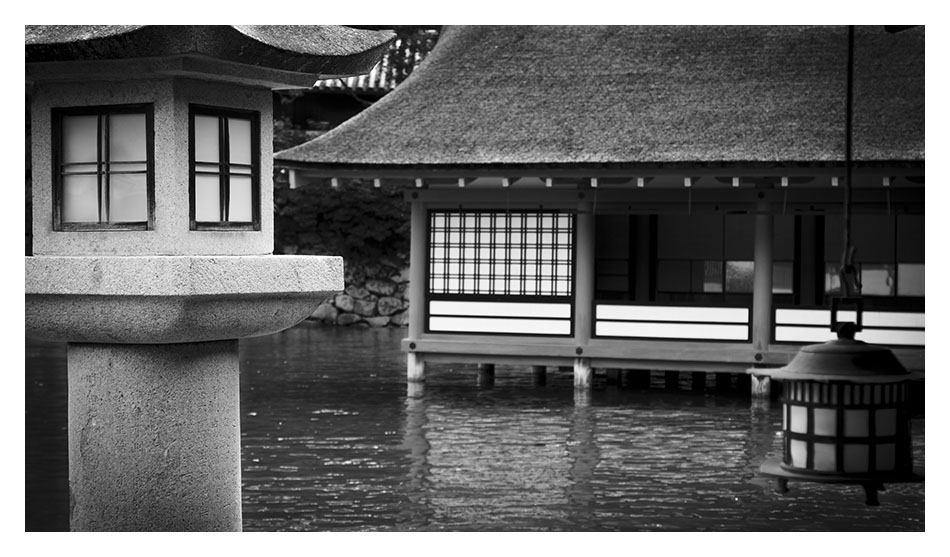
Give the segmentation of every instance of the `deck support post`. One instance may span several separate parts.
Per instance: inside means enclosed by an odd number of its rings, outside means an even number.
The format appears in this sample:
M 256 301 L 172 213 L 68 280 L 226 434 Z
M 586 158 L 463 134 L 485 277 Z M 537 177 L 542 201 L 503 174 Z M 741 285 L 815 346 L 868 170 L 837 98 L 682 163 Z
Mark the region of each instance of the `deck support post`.
M 484 364 L 478 364 L 478 385 L 489 387 L 494 385 L 495 373 L 495 365 L 483 363 Z
M 542 386 L 546 384 L 546 366 L 540 365 L 532 365 L 531 370 L 533 378 L 534 385 Z
M 426 233 L 427 229 L 427 217 L 425 207 L 420 199 L 414 198 L 411 203 L 410 230 L 410 262 L 408 291 L 410 304 L 408 311 L 409 318 L 408 329 L 408 337 L 410 342 L 420 338 L 424 330 L 427 310 L 425 302 L 425 273 L 427 241 Z M 407 356 L 407 380 L 420 382 L 425 380 L 425 362 L 415 353 L 409 352 Z
M 649 370 L 623 370 L 621 377 L 621 388 L 644 389 L 648 389 L 650 385 L 650 380 L 651 374 Z
M 574 318 L 574 337 L 577 356 L 574 363 L 574 388 L 592 388 L 592 375 L 589 358 L 580 357 L 591 339 L 593 318 L 594 274 L 595 227 L 593 209 L 593 204 L 585 199 L 585 193 L 580 191 L 577 209 L 577 219 L 576 250 Z
M 700 390 L 700 392 L 705 390 L 706 378 L 706 372 L 691 372 L 691 390 L 695 392 Z
M 592 377 L 593 375 L 590 360 L 586 358 L 575 358 L 573 371 L 574 377 L 574 383 L 575 389 L 590 389 L 592 386 Z
M 759 399 L 770 399 L 771 383 L 771 377 L 753 374 L 750 374 L 751 382 L 751 397 Z
M 410 382 L 424 382 L 425 378 L 426 364 L 419 354 L 410 351 L 407 355 L 407 380 Z
M 664 374 L 664 385 L 667 390 L 678 390 L 679 382 L 679 371 L 666 370 Z
M 756 206 L 754 249 L 754 270 L 752 321 L 752 341 L 757 360 L 768 350 L 772 335 L 772 295 L 773 273 L 773 218 L 770 205 L 766 200 L 760 199 Z M 753 380 L 752 390 L 754 395 L 757 387 Z

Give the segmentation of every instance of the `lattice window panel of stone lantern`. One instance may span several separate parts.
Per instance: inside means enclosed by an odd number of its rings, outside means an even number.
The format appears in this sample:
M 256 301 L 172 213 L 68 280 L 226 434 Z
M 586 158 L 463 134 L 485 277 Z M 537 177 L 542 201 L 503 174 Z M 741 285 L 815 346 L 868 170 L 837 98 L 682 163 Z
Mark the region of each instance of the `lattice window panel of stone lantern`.
M 51 111 L 54 167 L 53 178 L 53 221 L 55 230 L 144 230 L 152 228 L 154 208 L 154 170 L 153 107 L 149 104 L 58 108 Z
M 260 126 L 258 112 L 190 105 L 190 226 L 192 230 L 260 230 Z

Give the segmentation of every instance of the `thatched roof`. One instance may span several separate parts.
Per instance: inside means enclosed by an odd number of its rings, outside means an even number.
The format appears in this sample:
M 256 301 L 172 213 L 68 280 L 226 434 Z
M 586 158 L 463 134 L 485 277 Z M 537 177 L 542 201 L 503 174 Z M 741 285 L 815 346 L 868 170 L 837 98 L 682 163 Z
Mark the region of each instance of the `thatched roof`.
M 678 163 L 739 164 L 784 163 L 827 164 L 845 160 L 847 27 L 643 26 L 584 27 L 464 26 L 444 29 L 433 52 L 403 84 L 367 110 L 316 140 L 276 154 L 278 164 L 309 169 L 391 169 L 395 168 L 636 166 Z M 880 27 L 858 27 L 855 41 L 854 160 L 923 162 L 924 158 L 924 32 L 922 26 L 895 35 Z
M 393 32 L 358 29 L 336 26 L 85 26 L 26 26 L 26 63 L 66 61 L 107 60 L 182 55 L 203 55 L 222 60 L 254 66 L 321 76 L 346 76 L 370 71 L 387 49 L 394 36 Z

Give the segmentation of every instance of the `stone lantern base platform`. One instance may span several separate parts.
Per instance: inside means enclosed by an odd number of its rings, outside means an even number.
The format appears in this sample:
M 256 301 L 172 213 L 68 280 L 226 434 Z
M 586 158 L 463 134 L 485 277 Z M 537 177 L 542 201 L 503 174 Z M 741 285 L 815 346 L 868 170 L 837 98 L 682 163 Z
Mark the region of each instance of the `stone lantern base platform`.
M 259 256 L 26 256 L 26 329 L 29 337 L 47 340 L 73 342 L 158 344 L 233 339 L 271 334 L 295 325 L 308 317 L 322 301 L 343 289 L 343 261 L 338 257 L 265 255 Z

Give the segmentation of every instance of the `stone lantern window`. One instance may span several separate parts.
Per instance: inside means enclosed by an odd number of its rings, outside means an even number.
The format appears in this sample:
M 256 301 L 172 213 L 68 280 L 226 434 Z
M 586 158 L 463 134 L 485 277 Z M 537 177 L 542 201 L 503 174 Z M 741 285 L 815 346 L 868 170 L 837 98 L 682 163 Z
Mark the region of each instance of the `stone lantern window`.
M 104 230 L 148 230 L 153 227 L 154 187 L 153 109 L 151 104 L 54 108 L 52 114 L 54 198 L 53 209 L 55 231 Z
M 260 117 L 258 112 L 196 105 L 189 105 L 189 128 L 190 230 L 260 230 Z

